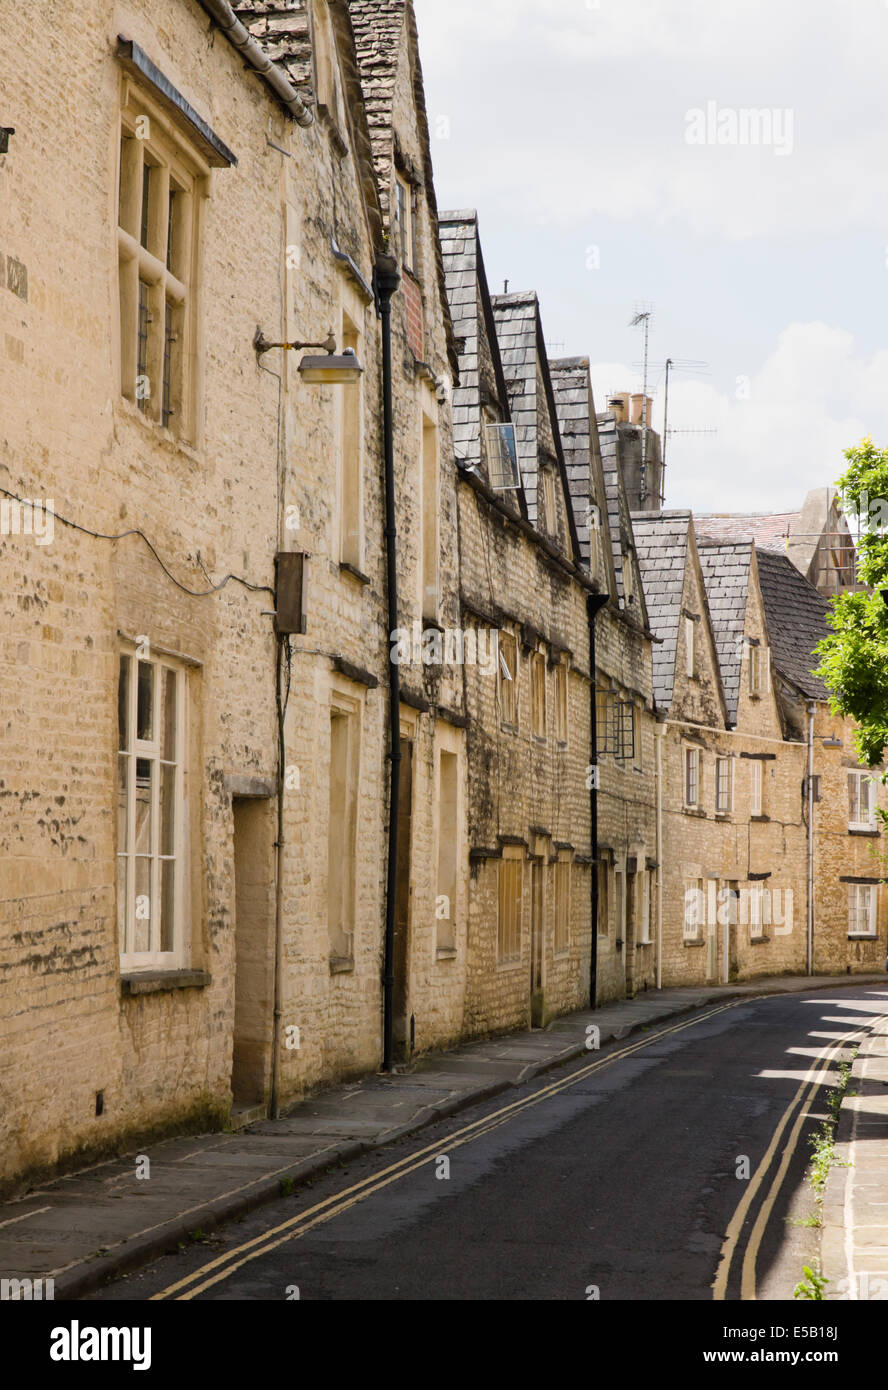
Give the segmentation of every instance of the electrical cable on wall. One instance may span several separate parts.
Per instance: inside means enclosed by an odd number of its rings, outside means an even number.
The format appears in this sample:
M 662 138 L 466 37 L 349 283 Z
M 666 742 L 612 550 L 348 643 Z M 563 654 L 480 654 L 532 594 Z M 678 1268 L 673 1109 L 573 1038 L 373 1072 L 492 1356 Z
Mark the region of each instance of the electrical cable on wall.
M 144 542 L 165 574 L 175 586 L 190 597 L 201 598 L 209 597 L 219 592 L 230 582 L 238 583 L 251 592 L 262 592 L 270 594 L 275 598 L 275 590 L 269 586 L 254 584 L 238 575 L 229 573 L 221 581 L 205 591 L 194 590 L 183 584 L 174 576 L 147 535 L 137 527 L 118 534 L 108 534 L 95 531 L 56 512 L 43 507 L 44 514 L 75 530 L 94 538 L 116 543 L 131 536 L 137 536 Z M 35 507 L 34 500 L 20 497 L 4 488 L 0 487 L 0 494 L 23 505 Z M 204 565 L 199 560 L 202 570 Z

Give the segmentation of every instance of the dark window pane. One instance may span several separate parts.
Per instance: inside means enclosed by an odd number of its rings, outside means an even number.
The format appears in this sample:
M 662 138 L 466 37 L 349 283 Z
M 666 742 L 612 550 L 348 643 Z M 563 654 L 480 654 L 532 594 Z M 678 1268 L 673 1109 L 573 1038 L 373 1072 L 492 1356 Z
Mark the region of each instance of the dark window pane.
M 161 910 L 160 951 L 173 952 L 175 944 L 175 898 L 176 866 L 174 861 L 166 860 L 161 863 Z
M 154 717 L 154 667 L 148 662 L 139 662 L 138 669 L 137 730 L 137 736 L 139 740 L 151 741 L 153 737 Z
M 118 715 L 119 749 L 124 751 L 129 748 L 128 735 L 129 685 L 131 670 L 131 658 L 127 655 L 122 655 L 120 659 L 118 690 Z
M 148 250 L 148 240 L 152 169 L 146 162 L 143 167 L 143 178 L 140 235 L 141 245 Z
M 173 765 L 163 764 L 160 770 L 161 777 L 160 788 L 160 855 L 171 855 L 175 854 L 175 811 L 176 769 Z
M 163 693 L 163 733 L 161 757 L 166 761 L 177 762 L 177 705 L 178 683 L 177 672 L 165 667 L 163 673 L 164 688 Z

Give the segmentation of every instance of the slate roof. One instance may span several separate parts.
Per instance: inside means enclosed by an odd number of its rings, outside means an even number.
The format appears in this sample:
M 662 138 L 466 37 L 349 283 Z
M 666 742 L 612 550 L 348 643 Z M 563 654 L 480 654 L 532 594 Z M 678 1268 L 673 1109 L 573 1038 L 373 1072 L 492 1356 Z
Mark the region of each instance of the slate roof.
M 671 704 L 674 687 L 675 663 L 691 523 L 690 511 L 664 511 L 657 513 L 632 513 L 636 551 L 640 568 L 650 629 L 662 641 L 653 645 L 653 685 L 656 703 L 667 710 Z
M 591 421 L 594 416 L 588 358 L 552 360 L 550 368 L 567 474 L 570 498 L 576 524 L 582 562 L 588 569 L 590 561 L 590 506 L 594 499 Z
M 811 700 L 826 701 L 829 695 L 824 683 L 811 673 L 820 660 L 814 656 L 814 648 L 830 631 L 827 620 L 828 602 L 799 572 L 788 557 L 757 547 L 759 578 L 764 602 L 773 662 L 776 669 Z
M 476 213 L 471 211 L 444 212 L 438 218 L 447 293 L 459 355 L 459 384 L 452 393 L 452 414 L 454 447 L 458 457 L 479 466 L 481 462 L 479 376 L 479 339 L 480 329 L 479 276 L 483 271 Z
M 623 572 L 623 556 L 622 539 L 623 529 L 627 526 L 631 527 L 628 504 L 625 495 L 619 461 L 618 442 L 615 414 L 598 414 L 597 422 L 606 498 L 608 524 L 610 532 L 617 593 L 621 606 L 625 603 L 625 586 Z
M 511 418 L 515 426 L 516 446 L 530 521 L 536 526 L 538 516 L 538 450 L 537 427 L 539 403 L 537 397 L 538 362 L 538 300 L 535 292 L 492 296 L 492 302 L 500 353 L 509 394 Z
M 735 726 L 737 719 L 746 613 L 750 581 L 752 546 L 750 541 L 721 544 L 708 544 L 700 539 L 698 550 L 720 667 L 729 723 Z
M 800 521 L 800 513 L 795 512 L 770 514 L 695 514 L 694 522 L 697 538 L 702 544 L 708 541 L 721 543 L 754 542 L 757 547 L 780 553 L 785 549 L 787 538 Z

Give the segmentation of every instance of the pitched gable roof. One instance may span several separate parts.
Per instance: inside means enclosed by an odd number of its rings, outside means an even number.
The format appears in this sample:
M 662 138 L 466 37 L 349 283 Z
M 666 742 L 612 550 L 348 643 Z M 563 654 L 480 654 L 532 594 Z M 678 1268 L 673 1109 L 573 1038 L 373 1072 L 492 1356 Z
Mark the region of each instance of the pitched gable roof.
M 712 621 L 723 684 L 729 724 L 736 724 L 739 699 L 740 682 L 752 553 L 751 541 L 733 543 L 715 544 L 700 543 L 698 552 Z
M 655 698 L 658 705 L 667 708 L 671 705 L 674 687 L 675 664 L 691 523 L 691 514 L 685 510 L 659 513 L 634 513 L 632 517 L 636 548 L 647 605 L 648 619 L 652 630 L 661 641 L 653 647 L 653 681 Z
M 597 414 L 596 427 L 607 501 L 608 524 L 610 532 L 618 602 L 623 612 L 627 611 L 627 576 L 623 571 L 637 562 L 632 515 L 626 493 L 619 455 L 619 440 L 615 414 L 608 412 Z M 635 600 L 639 610 L 638 616 L 642 626 L 648 625 L 643 587 L 643 577 L 639 568 L 639 587 L 642 595 Z
M 597 434 L 597 426 L 588 357 L 558 359 L 549 363 L 570 494 L 583 564 L 588 568 L 591 560 L 591 509 L 594 505 L 598 510 L 601 527 L 601 543 L 598 548 L 604 588 L 612 594 L 615 588 L 612 551 L 607 523 L 607 499 Z
M 787 538 L 800 519 L 798 511 L 770 514 L 695 514 L 694 521 L 697 536 L 701 543 L 755 543 L 757 547 L 778 552 L 784 551 Z
M 510 421 L 509 397 L 501 360 L 479 235 L 477 214 L 473 209 L 441 213 L 439 222 L 442 254 L 450 312 L 457 344 L 459 380 L 452 394 L 453 439 L 457 458 L 468 463 L 484 474 L 487 468 L 481 441 L 483 421 L 482 402 L 485 395 L 504 421 Z M 522 488 L 518 487 L 515 496 L 521 515 L 528 516 Z
M 580 561 L 580 550 L 561 440 L 554 393 L 536 292 L 493 296 L 491 301 L 516 437 L 516 447 L 530 521 L 540 529 L 539 466 L 543 454 L 553 455 L 559 477 L 567 536 L 566 551 L 572 560 Z
M 815 647 L 830 631 L 827 620 L 828 602 L 799 572 L 787 556 L 774 554 L 764 549 L 757 549 L 757 556 L 760 581 L 774 666 L 785 677 L 807 698 L 818 701 L 827 701 L 829 693 L 821 680 L 811 673 L 820 661 L 814 654 Z

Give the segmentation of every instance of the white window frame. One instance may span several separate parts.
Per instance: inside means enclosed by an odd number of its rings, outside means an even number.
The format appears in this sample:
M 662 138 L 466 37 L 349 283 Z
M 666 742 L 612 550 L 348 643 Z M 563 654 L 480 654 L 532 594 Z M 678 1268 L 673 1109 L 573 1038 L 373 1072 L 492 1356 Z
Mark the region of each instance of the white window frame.
M 750 816 L 763 816 L 763 789 L 764 785 L 763 764 L 762 759 L 754 758 L 750 760 Z
M 689 679 L 694 677 L 696 669 L 695 635 L 696 623 L 692 618 L 685 617 L 685 626 L 686 664 L 686 675 Z
M 698 809 L 700 804 L 700 772 L 701 768 L 700 749 L 684 744 L 683 773 L 683 786 L 684 806 L 689 809 Z M 691 773 L 692 766 L 695 796 L 692 801 L 689 794 L 692 780 Z
M 127 759 L 126 847 L 121 847 L 118 829 L 116 852 L 118 874 L 121 860 L 126 860 L 125 903 L 122 913 L 119 890 L 117 910 L 121 973 L 152 969 L 178 969 L 186 965 L 186 886 L 188 882 L 187 789 L 188 724 L 186 668 L 161 654 L 141 655 L 137 645 L 120 648 L 119 658 L 129 657 L 130 669 L 127 708 L 127 750 L 118 750 L 118 770 L 122 757 Z M 152 764 L 149 854 L 136 854 L 137 762 L 148 761 Z M 161 863 L 172 861 L 175 865 L 173 900 L 173 950 L 160 950 L 160 913 L 152 913 L 152 905 L 162 902 Z M 136 859 L 150 860 L 149 915 L 149 950 L 134 950 L 137 917 Z M 175 761 L 162 758 L 162 671 L 172 671 L 176 684 Z M 173 854 L 161 854 L 160 767 L 174 766 L 173 817 Z M 152 667 L 153 738 L 137 739 L 138 680 L 140 664 Z
M 848 936 L 871 939 L 877 936 L 878 884 L 849 884 L 848 904 L 849 902 Z M 864 928 L 859 924 L 863 921 L 867 924 Z
M 877 830 L 876 808 L 877 802 L 876 781 L 870 773 L 861 771 L 848 771 L 849 797 L 849 816 L 848 829 L 870 832 Z M 867 797 L 869 814 L 867 819 L 863 819 L 860 814 L 863 799 L 862 794 L 864 784 L 868 787 Z M 856 782 L 856 790 L 851 789 Z
M 718 755 L 716 759 L 715 778 L 715 808 L 717 814 L 729 814 L 733 809 L 733 758 L 728 755 Z M 721 801 L 720 769 L 726 769 L 726 794 L 723 805 Z

